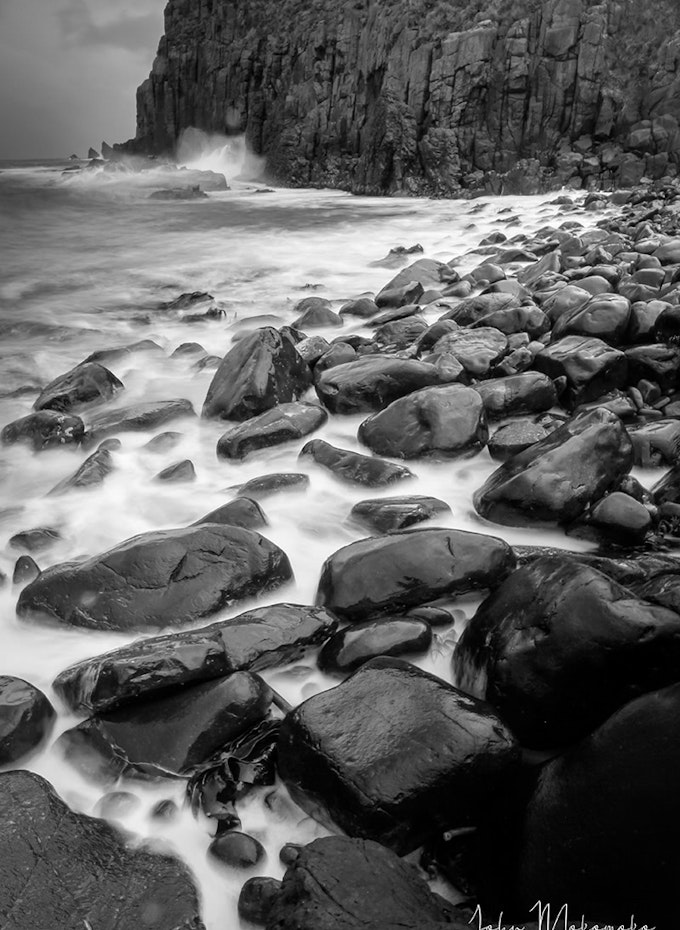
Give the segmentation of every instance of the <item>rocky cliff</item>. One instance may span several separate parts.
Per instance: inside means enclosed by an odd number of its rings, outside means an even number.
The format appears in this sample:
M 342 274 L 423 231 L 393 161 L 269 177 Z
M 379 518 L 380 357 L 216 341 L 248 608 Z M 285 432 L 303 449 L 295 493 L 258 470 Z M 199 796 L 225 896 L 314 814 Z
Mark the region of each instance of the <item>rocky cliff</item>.
M 244 133 L 254 152 L 265 156 L 269 177 L 289 185 L 339 187 L 357 192 L 455 194 L 462 187 L 528 191 L 550 184 L 635 184 L 643 176 L 675 175 L 680 156 L 680 4 L 673 0 L 358 0 L 170 0 L 165 11 L 165 31 L 149 79 L 139 88 L 137 135 L 127 150 L 169 153 L 186 127 L 230 134 Z

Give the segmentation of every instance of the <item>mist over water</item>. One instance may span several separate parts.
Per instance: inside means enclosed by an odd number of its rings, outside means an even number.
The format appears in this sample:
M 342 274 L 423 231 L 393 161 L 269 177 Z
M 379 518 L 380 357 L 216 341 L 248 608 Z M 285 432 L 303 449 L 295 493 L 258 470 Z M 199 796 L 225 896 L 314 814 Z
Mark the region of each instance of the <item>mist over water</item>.
M 239 179 L 248 160 L 242 141 L 185 134 L 179 160 L 191 168 L 224 172 L 232 189 L 199 201 L 159 202 L 147 199 L 152 190 L 171 185 L 171 171 L 161 166 L 139 173 L 98 171 L 62 175 L 62 166 L 4 168 L 0 173 L 2 269 L 0 273 L 0 427 L 29 413 L 40 387 L 96 350 L 151 339 L 164 350 L 137 354 L 107 364 L 126 387 L 106 409 L 154 399 L 189 398 L 199 413 L 214 372 L 195 370 L 195 357 L 169 358 L 180 343 L 199 342 L 210 355 L 224 356 L 236 334 L 265 323 L 290 324 L 297 301 L 312 294 L 329 298 L 337 310 L 346 300 L 381 288 L 397 271 L 371 266 L 394 246 L 421 243 L 425 257 L 447 260 L 460 255 L 459 271 L 464 274 L 483 259 L 468 252 L 493 230 L 529 234 L 549 223 L 560 224 L 565 217 L 543 197 L 443 201 L 361 198 L 334 191 L 286 190 L 255 194 L 257 185 Z M 322 562 L 336 549 L 365 535 L 346 520 L 353 504 L 368 497 L 413 493 L 434 495 L 449 503 L 454 516 L 438 524 L 499 535 L 511 542 L 588 548 L 562 534 L 491 526 L 474 515 L 470 496 L 496 467 L 486 452 L 459 461 L 412 463 L 417 479 L 394 490 L 376 491 L 340 484 L 318 469 L 296 461 L 301 442 L 262 451 L 239 463 L 217 461 L 214 446 L 227 425 L 194 418 L 160 427 L 183 432 L 179 447 L 157 456 L 142 448 L 154 433 L 122 433 L 122 450 L 113 453 L 117 470 L 98 488 L 49 497 L 47 492 L 82 463 L 85 452 L 61 450 L 35 455 L 20 446 L 0 447 L 0 569 L 10 577 L 17 554 L 6 543 L 14 533 L 41 525 L 58 529 L 63 538 L 36 558 L 40 566 L 96 554 L 139 532 L 185 525 L 231 499 L 229 488 L 267 472 L 308 471 L 312 485 L 306 494 L 282 494 L 262 502 L 270 524 L 264 533 L 288 553 L 297 581 L 257 603 L 313 603 Z M 260 838 L 269 854 L 260 869 L 232 873 L 207 863 L 208 827 L 185 811 L 176 823 L 162 826 L 147 815 L 158 798 L 182 799 L 183 783 L 131 787 L 143 799 L 139 810 L 122 821 L 138 840 L 168 847 L 190 864 L 202 892 L 207 930 L 238 925 L 235 906 L 241 884 L 254 874 L 282 875 L 277 853 L 284 841 L 305 842 L 325 833 L 276 787 L 275 815 L 262 801 L 272 789 L 259 789 L 239 808 L 244 830 Z M 68 665 L 134 639 L 130 636 L 18 621 L 14 611 L 19 589 L 0 588 L 0 673 L 23 677 L 44 690 L 59 709 L 50 682 Z M 109 787 L 87 783 L 48 746 L 24 765 L 46 776 L 73 807 L 90 814 Z M 267 671 L 264 676 L 292 705 L 337 682 L 319 673 L 312 654 L 292 668 Z M 225 313 L 221 319 L 186 323 L 181 314 L 159 309 L 159 304 L 191 291 L 208 291 Z M 461 612 L 455 629 L 439 631 L 432 655 L 418 663 L 451 681 L 450 658 L 456 634 L 477 604 L 471 597 L 450 604 Z M 355 433 L 363 417 L 334 417 L 314 436 L 361 452 Z M 198 480 L 190 484 L 164 485 L 151 481 L 163 467 L 187 457 L 194 461 Z M 370 335 L 372 330 L 349 317 L 342 331 Z M 61 711 L 52 741 L 75 719 Z M 255 605 L 242 603 L 210 620 L 232 616 Z M 424 314 L 431 323 L 442 313 L 432 309 Z M 647 470 L 643 480 L 648 486 L 658 475 Z M 319 332 L 332 339 L 340 330 Z

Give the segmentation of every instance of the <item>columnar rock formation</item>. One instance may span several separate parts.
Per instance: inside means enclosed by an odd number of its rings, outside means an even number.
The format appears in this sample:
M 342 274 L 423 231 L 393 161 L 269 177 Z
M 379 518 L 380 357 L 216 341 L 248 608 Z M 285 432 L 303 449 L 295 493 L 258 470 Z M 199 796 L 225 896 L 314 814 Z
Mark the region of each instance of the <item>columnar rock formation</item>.
M 333 186 L 366 193 L 404 192 L 452 194 L 462 186 L 528 191 L 546 185 L 546 176 L 581 187 L 592 181 L 636 184 L 645 173 L 657 178 L 674 171 L 680 156 L 680 6 L 672 0 L 469 0 L 168 0 L 164 33 L 150 77 L 139 89 L 137 135 L 127 150 L 169 153 L 186 127 L 230 134 L 244 133 L 253 151 L 264 156 L 270 178 L 292 185 Z

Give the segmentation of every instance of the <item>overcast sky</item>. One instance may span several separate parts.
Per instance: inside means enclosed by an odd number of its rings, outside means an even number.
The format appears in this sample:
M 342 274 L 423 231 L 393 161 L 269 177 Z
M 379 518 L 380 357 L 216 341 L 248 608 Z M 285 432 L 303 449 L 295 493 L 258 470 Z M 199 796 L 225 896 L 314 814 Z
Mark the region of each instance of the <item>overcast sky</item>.
M 135 88 L 148 76 L 163 28 L 164 0 L 0 0 L 0 158 L 64 157 L 74 153 L 85 156 L 90 145 L 98 149 L 103 139 L 112 144 L 135 136 Z

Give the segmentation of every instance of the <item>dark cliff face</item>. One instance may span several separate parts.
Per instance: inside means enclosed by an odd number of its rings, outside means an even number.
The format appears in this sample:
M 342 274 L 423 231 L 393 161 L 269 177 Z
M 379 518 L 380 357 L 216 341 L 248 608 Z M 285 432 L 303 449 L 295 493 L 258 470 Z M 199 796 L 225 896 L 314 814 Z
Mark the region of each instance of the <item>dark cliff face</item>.
M 338 187 L 365 193 L 456 193 L 461 184 L 501 190 L 503 180 L 521 190 L 538 183 L 549 167 L 557 181 L 580 185 L 590 180 L 636 183 L 645 172 L 656 178 L 674 172 L 680 153 L 680 5 L 674 0 L 407 0 L 169 0 L 165 15 L 165 32 L 149 79 L 139 88 L 137 138 L 127 146 L 136 151 L 171 153 L 182 130 L 191 127 L 219 133 L 244 133 L 254 152 L 265 156 L 269 177 L 289 185 Z

